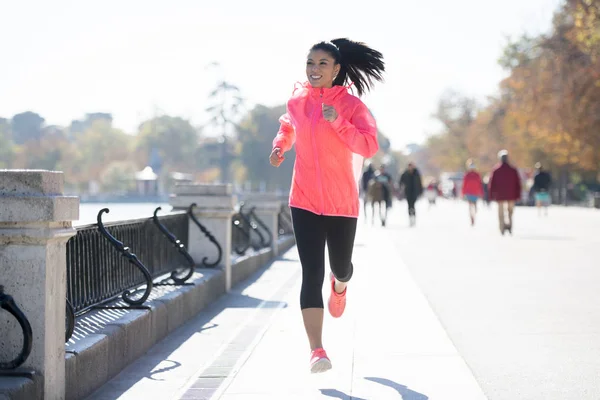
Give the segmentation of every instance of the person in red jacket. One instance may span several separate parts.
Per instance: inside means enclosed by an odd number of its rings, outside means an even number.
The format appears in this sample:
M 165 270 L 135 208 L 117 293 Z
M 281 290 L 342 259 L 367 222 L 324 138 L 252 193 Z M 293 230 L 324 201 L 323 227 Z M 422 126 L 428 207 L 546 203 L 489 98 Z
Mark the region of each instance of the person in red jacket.
M 287 103 L 286 113 L 280 117 L 280 127 L 274 141 L 269 162 L 277 168 L 284 160 L 284 154 L 295 145 L 296 153 L 289 201 L 296 244 L 302 269 L 302 283 L 300 291 L 300 306 L 310 349 L 310 369 L 313 374 L 330 370 L 332 365 L 323 347 L 322 338 L 324 307 L 322 293 L 325 271 L 325 248 L 327 247 L 331 272 L 329 282 L 330 294 L 327 308 L 333 318 L 340 318 L 344 312 L 346 304 L 347 286 L 353 274 L 352 254 L 359 212 L 359 182 L 363 158 L 370 158 L 379 150 L 376 122 L 366 105 L 348 91 L 351 83 L 360 97 L 376 81 L 381 81 L 384 65 L 382 54 L 363 43 L 341 38 L 313 45 L 306 59 L 306 74 L 308 81 L 296 88 Z
M 475 222 L 475 218 L 477 211 L 477 203 L 478 199 L 484 196 L 482 181 L 480 174 L 477 172 L 475 164 L 471 158 L 465 163 L 468 171 L 463 178 L 462 193 L 463 196 L 467 201 L 469 205 L 469 210 L 471 225 L 473 226 Z
M 494 167 L 491 173 L 489 181 L 489 190 L 490 200 L 498 202 L 498 208 L 499 226 L 502 236 L 507 229 L 512 235 L 513 221 L 513 213 L 515 202 L 521 198 L 521 180 L 518 172 L 508 161 L 508 151 L 502 150 L 497 154 L 501 162 Z M 508 223 L 506 220 L 506 213 L 508 216 Z

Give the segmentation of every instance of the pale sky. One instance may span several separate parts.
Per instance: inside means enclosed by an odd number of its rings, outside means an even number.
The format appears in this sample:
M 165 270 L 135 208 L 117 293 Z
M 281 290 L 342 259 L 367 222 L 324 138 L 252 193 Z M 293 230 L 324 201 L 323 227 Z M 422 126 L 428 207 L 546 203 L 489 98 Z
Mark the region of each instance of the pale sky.
M 89 112 L 113 113 L 115 125 L 133 133 L 141 121 L 152 116 L 156 106 L 161 112 L 190 119 L 193 124 L 200 125 L 205 121 L 206 98 L 218 78 L 217 71 L 204 68 L 215 60 L 222 65 L 225 78 L 240 87 L 244 96 L 253 104 L 278 105 L 287 101 L 295 82 L 305 80 L 305 56 L 314 42 L 342 37 L 363 41 L 383 53 L 387 69 L 385 81 L 362 99 L 373 112 L 380 128 L 392 141 L 393 148 L 400 149 L 409 143 L 421 142 L 437 129 L 431 118 L 440 95 L 447 89 L 454 89 L 482 99 L 494 93 L 504 73 L 497 64 L 506 36 L 547 31 L 560 0 L 431 0 L 425 1 L 355 0 L 288 3 L 281 0 L 110 0 L 96 1 L 88 0 L 18 1 L 0 0 L 0 116 L 8 118 L 17 113 L 30 110 L 41 114 L 49 124 L 65 125 Z

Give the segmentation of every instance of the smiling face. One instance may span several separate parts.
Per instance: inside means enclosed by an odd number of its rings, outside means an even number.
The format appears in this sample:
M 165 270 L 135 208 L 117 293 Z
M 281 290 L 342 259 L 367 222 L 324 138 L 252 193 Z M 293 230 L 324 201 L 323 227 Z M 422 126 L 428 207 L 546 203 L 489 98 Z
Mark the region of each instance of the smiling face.
M 330 88 L 333 86 L 333 82 L 340 70 L 340 65 L 335 63 L 335 61 L 331 54 L 323 50 L 318 49 L 310 52 L 307 59 L 306 70 L 307 77 L 311 86 L 318 88 Z

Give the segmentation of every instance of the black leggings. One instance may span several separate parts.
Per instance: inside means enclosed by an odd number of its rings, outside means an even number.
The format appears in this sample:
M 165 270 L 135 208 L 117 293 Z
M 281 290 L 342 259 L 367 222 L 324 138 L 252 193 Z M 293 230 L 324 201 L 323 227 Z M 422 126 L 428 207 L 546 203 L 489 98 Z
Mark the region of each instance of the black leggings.
M 353 266 L 351 261 L 358 218 L 318 215 L 302 209 L 291 207 L 291 212 L 296 243 L 302 267 L 302 283 L 300 299 L 301 309 L 312 308 L 324 308 L 322 293 L 325 271 L 325 247 L 327 243 L 331 269 L 336 279 L 342 282 L 347 282 L 351 279 L 353 272 Z

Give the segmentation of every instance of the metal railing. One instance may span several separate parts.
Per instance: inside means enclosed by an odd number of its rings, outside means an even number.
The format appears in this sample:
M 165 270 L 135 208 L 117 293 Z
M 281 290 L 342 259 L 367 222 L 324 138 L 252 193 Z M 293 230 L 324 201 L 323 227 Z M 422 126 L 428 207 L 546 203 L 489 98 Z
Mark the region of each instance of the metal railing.
M 239 210 L 232 218 L 232 251 L 239 255 L 243 255 L 251 248 L 257 250 L 271 246 L 273 239 L 273 234 L 262 220 L 256 215 L 254 207 L 246 207 L 245 203 L 240 203 Z
M 187 285 L 186 281 L 192 276 L 196 263 L 186 250 L 185 245 L 188 241 L 189 220 L 194 223 L 216 247 L 217 255 L 214 259 L 203 258 L 199 265 L 205 267 L 214 267 L 221 264 L 223 249 L 212 234 L 194 215 L 195 203 L 187 211 L 158 216 L 159 206 L 151 218 L 107 223 L 103 224 L 102 215 L 110 211 L 105 208 L 98 213 L 96 224 L 77 227 L 77 234 L 67 242 L 66 251 L 67 260 L 66 341 L 70 339 L 75 328 L 75 319 L 89 310 L 102 307 L 109 302 L 121 298 L 128 306 L 115 308 L 142 307 L 155 285 Z M 271 246 L 274 237 L 267 226 L 256 214 L 254 208 L 245 207 L 242 202 L 232 221 L 232 252 L 244 255 L 250 247 L 255 250 Z M 159 282 L 153 281 L 162 276 Z
M 7 373 L 6 371 L 14 370 L 20 366 L 26 361 L 30 354 L 32 349 L 33 339 L 32 328 L 27 318 L 10 295 L 4 293 L 4 287 L 0 285 L 0 307 L 10 313 L 14 317 L 15 317 L 22 330 L 23 336 L 23 343 L 19 354 L 12 360 L 4 362 L 0 360 L 0 375 Z
M 293 233 L 293 227 L 291 215 L 289 208 L 290 207 L 286 205 L 282 205 L 280 211 L 278 215 L 278 230 L 279 236 L 292 235 Z
M 93 307 L 120 297 L 129 305 L 140 305 L 147 299 L 153 286 L 152 280 L 170 273 L 170 278 L 164 279 L 157 284 L 183 284 L 192 274 L 195 263 L 185 249 L 184 243 L 188 243 L 188 215 L 184 212 L 176 213 L 158 217 L 159 207 L 151 218 L 103 224 L 102 214 L 110 211 L 106 208 L 99 211 L 97 224 L 78 227 L 77 234 L 67 242 L 67 337 L 70 329 L 69 314 L 80 315 Z
M 211 233 L 196 217 L 194 213 L 194 210 L 196 206 L 196 203 L 194 203 L 189 206 L 188 210 L 188 214 L 191 219 L 196 226 L 202 231 L 209 241 L 213 243 L 216 247 L 217 252 L 217 256 L 216 261 L 208 262 L 208 257 L 203 257 L 202 262 L 203 267 L 216 267 L 221 262 L 223 253 L 221 246 L 216 239 Z

